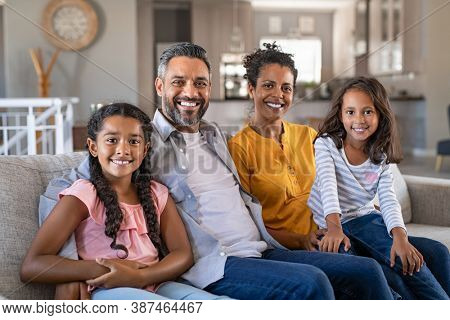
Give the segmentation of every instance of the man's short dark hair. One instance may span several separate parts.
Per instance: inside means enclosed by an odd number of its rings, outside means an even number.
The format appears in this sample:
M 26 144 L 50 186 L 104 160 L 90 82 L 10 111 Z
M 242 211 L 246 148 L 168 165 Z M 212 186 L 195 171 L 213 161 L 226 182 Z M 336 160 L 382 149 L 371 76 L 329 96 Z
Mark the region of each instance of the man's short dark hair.
M 172 58 L 181 56 L 200 59 L 206 64 L 209 73 L 211 72 L 211 68 L 207 56 L 206 50 L 200 46 L 191 43 L 185 42 L 181 42 L 183 43 L 178 43 L 171 46 L 164 50 L 160 58 L 160 62 L 158 68 L 158 77 L 162 79 L 164 78 L 167 66 L 169 62 Z

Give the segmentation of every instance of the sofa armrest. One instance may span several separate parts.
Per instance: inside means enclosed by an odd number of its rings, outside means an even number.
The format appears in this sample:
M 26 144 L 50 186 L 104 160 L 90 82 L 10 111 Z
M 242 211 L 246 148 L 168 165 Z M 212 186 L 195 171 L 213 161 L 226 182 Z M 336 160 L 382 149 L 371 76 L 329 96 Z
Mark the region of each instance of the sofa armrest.
M 403 175 L 407 185 L 411 201 L 412 217 L 412 222 L 418 224 L 425 224 L 450 227 L 450 180 L 407 175 Z

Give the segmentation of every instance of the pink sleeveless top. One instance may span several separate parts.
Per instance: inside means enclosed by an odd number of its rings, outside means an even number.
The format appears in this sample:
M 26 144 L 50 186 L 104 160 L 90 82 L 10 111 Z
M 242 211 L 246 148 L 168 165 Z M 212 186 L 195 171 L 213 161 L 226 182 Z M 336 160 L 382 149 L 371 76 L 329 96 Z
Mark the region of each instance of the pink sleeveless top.
M 89 213 L 89 217 L 82 221 L 77 228 L 75 232 L 76 243 L 79 256 L 84 260 L 95 260 L 96 258 L 117 259 L 123 252 L 119 250 L 114 250 L 110 248 L 112 240 L 104 234 L 105 228 L 106 210 L 103 204 L 97 195 L 96 188 L 87 180 L 81 179 L 74 182 L 72 186 L 62 191 L 59 195 L 60 199 L 65 195 L 71 195 L 76 197 L 82 201 L 88 209 Z M 133 205 L 120 202 L 119 205 L 122 210 L 124 217 L 117 235 L 116 243 L 124 245 L 128 250 L 128 255 L 127 260 L 137 261 L 147 265 L 151 265 L 159 262 L 157 250 L 147 234 L 147 229 L 142 206 L 138 204 Z M 154 201 L 156 214 L 159 222 L 160 218 L 168 199 L 168 189 L 163 185 L 156 182 L 152 181 L 150 186 Z M 155 291 L 155 285 L 150 285 L 145 288 L 146 290 Z

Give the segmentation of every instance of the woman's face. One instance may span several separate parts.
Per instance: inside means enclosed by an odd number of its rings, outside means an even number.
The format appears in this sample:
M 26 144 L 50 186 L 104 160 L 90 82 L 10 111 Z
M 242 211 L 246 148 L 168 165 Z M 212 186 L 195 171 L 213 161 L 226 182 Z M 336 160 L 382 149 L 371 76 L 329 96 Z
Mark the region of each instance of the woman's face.
M 280 64 L 268 64 L 262 67 L 255 87 L 253 87 L 250 83 L 248 88 L 250 97 L 253 99 L 255 107 L 255 116 L 257 121 L 274 122 L 272 121 L 280 120 L 292 105 L 294 86 L 294 77 L 292 72 L 288 67 L 279 65 Z

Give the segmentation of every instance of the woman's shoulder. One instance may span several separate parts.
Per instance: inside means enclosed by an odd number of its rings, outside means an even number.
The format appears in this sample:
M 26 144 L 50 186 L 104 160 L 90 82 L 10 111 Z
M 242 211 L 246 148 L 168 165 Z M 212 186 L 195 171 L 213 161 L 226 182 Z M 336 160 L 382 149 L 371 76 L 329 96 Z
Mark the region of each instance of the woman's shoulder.
M 248 139 L 252 134 L 253 129 L 252 129 L 247 125 L 236 133 L 236 134 L 229 139 L 229 143 L 239 143 L 244 140 Z
M 260 138 L 260 137 L 253 129 L 248 126 L 246 126 L 237 133 L 231 138 L 228 141 L 228 148 L 232 151 L 236 149 L 241 149 L 246 150 L 257 142 Z
M 317 135 L 317 131 L 313 128 L 307 125 L 302 124 L 298 124 L 285 121 L 283 121 L 283 124 L 285 128 L 285 131 L 287 128 L 287 131 L 291 132 L 296 135 L 307 135 L 313 138 Z

